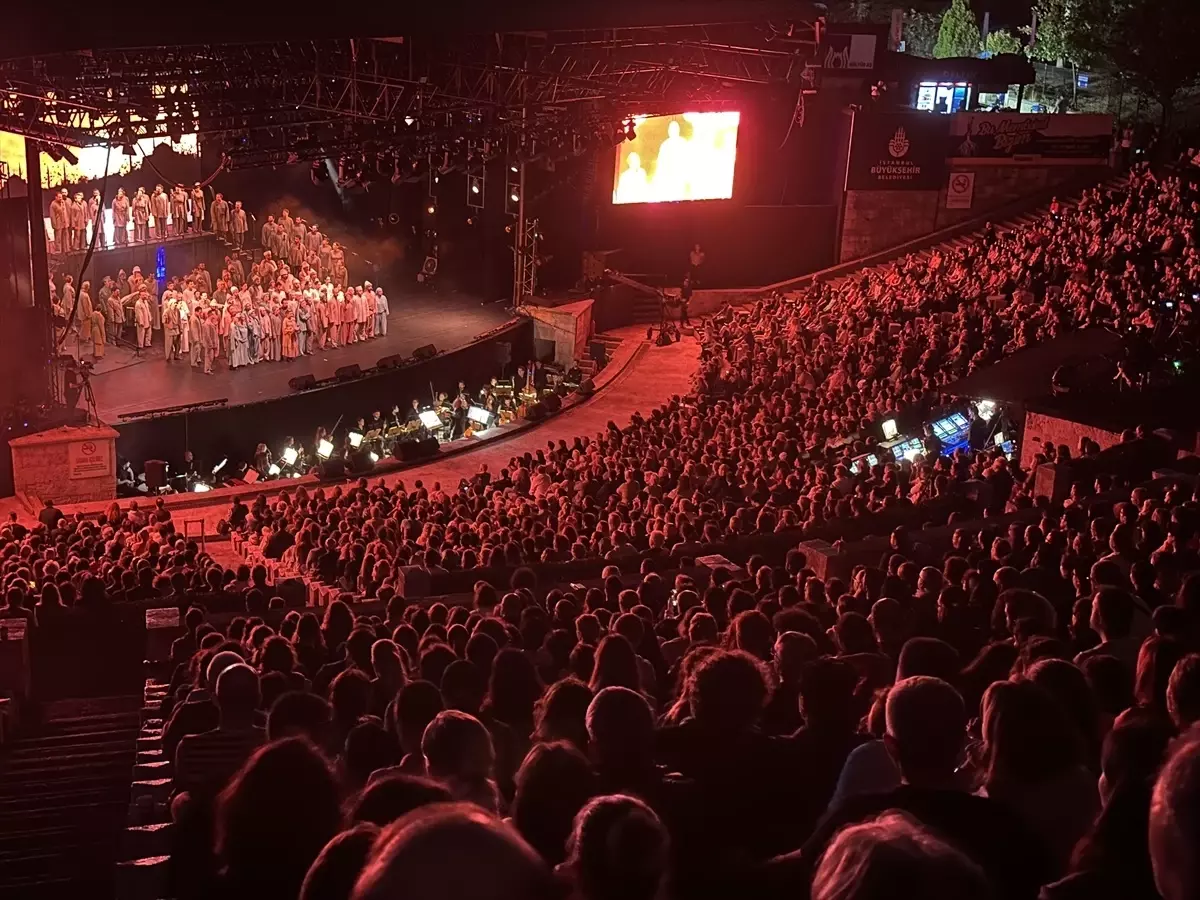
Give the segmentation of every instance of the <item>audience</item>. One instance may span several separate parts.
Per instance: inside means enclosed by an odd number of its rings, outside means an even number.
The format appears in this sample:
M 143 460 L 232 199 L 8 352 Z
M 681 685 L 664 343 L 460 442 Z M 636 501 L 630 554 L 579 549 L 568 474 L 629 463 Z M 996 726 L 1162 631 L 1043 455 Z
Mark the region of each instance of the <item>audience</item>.
M 1066 499 L 1040 496 L 1033 475 L 992 450 L 849 468 L 873 422 L 939 406 L 944 385 L 1007 354 L 1086 325 L 1153 328 L 1159 298 L 1200 274 L 1192 243 L 1197 199 L 1186 184 L 1138 168 L 1122 191 L 1094 191 L 1031 226 L 720 314 L 703 325 L 703 364 L 696 393 L 592 439 L 556 443 L 456 492 L 359 483 L 254 502 L 241 529 L 254 540 L 283 529 L 294 534 L 298 567 L 343 592 L 321 613 L 287 608 L 263 571 L 225 569 L 175 532 L 171 521 L 135 508 L 0 529 L 0 568 L 7 611 L 53 633 L 75 615 L 132 604 L 178 606 L 185 615 L 173 652 L 162 742 L 174 789 L 176 897 L 528 900 L 655 900 L 727 897 L 834 900 L 1071 900 L 1075 897 L 1192 900 L 1200 887 L 1200 488 L 1109 470 L 1086 442 Z M 482 570 L 464 603 L 409 601 L 395 573 L 414 564 L 434 573 Z M 588 558 L 609 563 L 592 584 L 543 584 L 547 564 Z M 801 539 L 880 537 L 869 554 L 817 557 Z M 743 540 L 787 531 L 776 552 L 748 555 Z M 1070 459 L 1071 450 L 1046 442 L 1035 464 Z M 707 546 L 745 563 L 694 565 Z M 1163 239 L 1186 228 L 1188 237 L 1169 254 Z

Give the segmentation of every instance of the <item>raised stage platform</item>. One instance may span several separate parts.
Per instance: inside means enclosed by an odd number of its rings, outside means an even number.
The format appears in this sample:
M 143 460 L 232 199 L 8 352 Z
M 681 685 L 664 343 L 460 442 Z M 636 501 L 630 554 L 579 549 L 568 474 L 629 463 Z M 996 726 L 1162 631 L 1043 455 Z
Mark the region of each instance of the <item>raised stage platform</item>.
M 533 353 L 533 324 L 527 318 L 512 322 L 509 310 L 461 294 L 390 295 L 389 335 L 286 362 L 269 362 L 231 371 L 223 360 L 209 377 L 185 361 L 167 362 L 163 357 L 160 332 L 154 349 L 120 367 L 98 369 L 92 380 L 99 418 L 118 429 L 117 454 L 136 462 L 157 457 L 177 465 L 186 449 L 192 451 L 201 467 L 225 456 L 248 460 L 259 440 L 273 442 L 289 434 L 308 444 L 317 428 L 391 409 L 395 403 L 405 408 L 415 398 L 428 403 L 431 389 L 452 393 L 460 379 L 474 388 L 501 374 L 507 358 L 512 360 L 509 371 Z M 415 348 L 433 343 L 439 354 L 431 359 L 302 392 L 290 390 L 289 379 L 310 373 L 318 380 L 332 377 L 338 367 L 355 364 L 368 371 L 384 356 L 411 357 Z M 174 406 L 206 403 L 226 399 L 227 405 L 192 412 L 140 417 L 133 414 Z M 131 352 L 118 347 L 114 354 Z
M 52 253 L 48 257 L 51 274 L 57 276 L 71 274 L 78 285 L 83 280 L 91 280 L 94 293 L 106 275 L 115 277 L 121 269 L 130 274 L 136 265 L 147 276 L 156 277 L 161 262 L 163 274 L 169 277 L 185 275 L 203 261 L 216 278 L 220 273 L 225 257 L 233 254 L 235 248 L 210 233 L 184 235 L 164 240 L 95 250 L 86 268 L 80 271 L 87 254 L 84 250 L 64 254 Z
M 163 407 L 226 399 L 230 405 L 254 403 L 289 395 L 289 379 L 311 372 L 318 380 L 332 376 L 337 368 L 355 363 L 365 370 L 374 366 L 379 359 L 391 355 L 411 356 L 415 348 L 433 343 L 439 352 L 458 348 L 513 318 L 511 312 L 496 304 L 481 304 L 477 298 L 459 294 L 415 293 L 385 286 L 389 299 L 388 335 L 288 361 L 266 362 L 234 370 L 229 368 L 226 360 L 218 360 L 211 376 L 183 361 L 167 362 L 164 357 L 161 331 L 154 332 L 154 346 L 137 356 L 126 346 L 110 347 L 106 358 L 98 366 L 92 380 L 99 418 L 116 426 L 120 416 Z

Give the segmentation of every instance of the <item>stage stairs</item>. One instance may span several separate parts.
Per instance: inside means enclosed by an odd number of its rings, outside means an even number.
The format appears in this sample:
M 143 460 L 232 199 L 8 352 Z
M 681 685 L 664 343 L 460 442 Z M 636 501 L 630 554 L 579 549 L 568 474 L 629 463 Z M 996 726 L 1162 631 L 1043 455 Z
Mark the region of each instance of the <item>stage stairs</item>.
M 67 898 L 103 900 L 114 897 L 116 865 L 129 804 L 129 779 L 135 765 L 141 697 L 113 697 L 51 702 L 41 710 L 39 723 L 25 724 L 0 763 L 0 896 L 8 900 Z

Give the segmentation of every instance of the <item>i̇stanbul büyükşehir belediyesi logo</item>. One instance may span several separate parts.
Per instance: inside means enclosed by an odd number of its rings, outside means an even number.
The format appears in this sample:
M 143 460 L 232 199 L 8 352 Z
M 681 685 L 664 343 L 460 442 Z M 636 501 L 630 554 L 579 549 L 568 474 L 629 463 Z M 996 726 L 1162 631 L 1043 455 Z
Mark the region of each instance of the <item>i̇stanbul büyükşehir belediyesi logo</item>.
M 871 174 L 879 181 L 912 181 L 920 176 L 922 169 L 920 164 L 904 158 L 912 147 L 903 127 L 899 127 L 888 142 L 887 149 L 891 159 L 882 159 L 871 167 Z

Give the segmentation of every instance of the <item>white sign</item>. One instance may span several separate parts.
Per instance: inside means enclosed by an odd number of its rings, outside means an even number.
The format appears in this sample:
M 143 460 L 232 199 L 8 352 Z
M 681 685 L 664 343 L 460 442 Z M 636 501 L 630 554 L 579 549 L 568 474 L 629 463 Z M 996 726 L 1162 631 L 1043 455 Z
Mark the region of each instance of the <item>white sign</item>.
M 946 209 L 968 209 L 972 207 L 976 172 L 951 172 L 948 183 L 946 201 Z
M 110 444 L 106 441 L 72 441 L 68 445 L 68 459 L 69 479 L 75 480 L 109 476 L 113 476 Z

